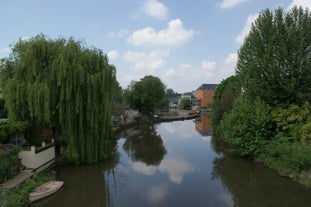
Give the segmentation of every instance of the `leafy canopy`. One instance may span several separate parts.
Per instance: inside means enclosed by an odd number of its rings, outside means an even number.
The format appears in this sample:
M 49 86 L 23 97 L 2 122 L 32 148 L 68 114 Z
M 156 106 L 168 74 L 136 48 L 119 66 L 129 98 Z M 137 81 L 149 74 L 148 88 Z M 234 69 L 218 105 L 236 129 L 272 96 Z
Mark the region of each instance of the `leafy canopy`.
M 240 49 L 239 54 L 236 72 L 240 76 L 243 89 L 253 99 L 258 97 L 270 105 L 276 105 L 280 103 L 295 103 L 299 105 L 306 101 L 311 101 L 311 46 L 311 16 L 309 11 L 301 8 L 295 8 L 285 14 L 280 7 L 274 13 L 268 9 L 262 12 L 256 21 L 252 26 L 251 30 L 243 45 Z
M 146 76 L 137 82 L 133 82 L 128 88 L 126 93 L 129 104 L 134 108 L 138 109 L 141 112 L 148 115 L 153 114 L 155 109 L 159 107 L 163 101 L 163 100 L 165 93 L 165 86 L 162 82 L 158 77 L 150 76 Z
M 115 85 L 115 67 L 108 63 L 108 58 L 98 49 L 85 47 L 82 42 L 77 42 L 72 39 L 66 40 L 61 38 L 56 40 L 47 39 L 44 35 L 39 35 L 28 40 L 19 40 L 12 49 L 12 53 L 10 57 L 1 61 L 0 69 L 2 94 L 7 106 L 9 120 L 30 121 L 33 126 L 49 126 L 54 128 L 58 137 L 62 137 L 67 146 L 66 153 L 68 159 L 76 163 L 91 163 L 108 157 L 110 153 L 111 125 L 111 109 L 112 89 Z

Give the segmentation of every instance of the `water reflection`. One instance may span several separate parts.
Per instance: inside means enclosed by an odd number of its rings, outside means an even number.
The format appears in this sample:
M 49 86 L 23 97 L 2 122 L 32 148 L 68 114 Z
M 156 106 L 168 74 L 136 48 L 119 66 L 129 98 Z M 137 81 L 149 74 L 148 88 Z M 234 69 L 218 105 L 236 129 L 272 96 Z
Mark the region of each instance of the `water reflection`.
M 204 137 L 207 137 L 210 138 L 206 141 L 209 141 L 213 133 L 211 132 L 213 131 L 212 128 L 211 121 L 207 114 L 203 114 L 199 117 L 201 118 L 196 119 L 195 124 L 195 130 L 201 134 L 203 138 Z
M 64 187 L 58 192 L 52 196 L 34 203 L 30 206 L 35 207 L 43 207 L 56 206 L 60 207 L 71 206 L 98 206 L 109 207 L 111 203 L 111 196 L 109 186 L 107 183 L 107 179 L 111 176 L 113 176 L 113 169 L 118 160 L 114 159 L 104 163 L 100 163 L 88 165 L 72 166 L 66 166 L 64 167 L 60 166 L 56 168 L 57 174 L 57 179 L 65 181 Z
M 179 136 L 177 137 L 185 140 L 190 139 L 197 137 L 193 135 L 194 126 L 190 123 L 193 121 L 181 121 L 176 124 L 176 122 L 172 122 L 162 123 L 161 126 L 162 129 L 166 129 L 164 130 L 171 135 L 175 136 Z
M 258 163 L 234 157 L 225 151 L 226 145 L 219 139 L 211 139 L 203 133 L 199 134 L 197 130 L 207 131 L 205 127 L 210 131 L 208 117 L 201 117 L 201 124 L 190 121 L 163 123 L 153 126 L 142 126 L 124 131 L 118 138 L 117 153 L 114 160 L 91 165 L 73 166 L 60 166 L 56 168 L 57 172 L 56 179 L 66 181 L 63 189 L 54 195 L 31 206 L 57 207 L 112 206 L 156 206 L 167 207 L 176 206 L 180 207 L 187 206 L 207 206 L 211 207 L 218 206 L 224 207 L 273 206 L 310 206 L 311 200 L 311 190 L 282 177 L 273 171 Z
M 184 159 L 180 158 L 169 157 L 169 158 L 164 159 L 162 163 L 158 166 L 148 166 L 141 162 L 131 162 L 129 163 L 133 170 L 144 175 L 153 176 L 156 172 L 160 172 L 168 175 L 171 182 L 176 184 L 180 184 L 183 180 L 184 175 L 187 174 L 194 172 L 194 166 L 190 163 Z
M 235 157 L 229 153 L 223 151 L 224 155 L 219 157 L 216 157 L 213 162 L 213 172 L 212 174 L 214 179 L 220 178 L 222 182 L 231 194 L 234 206 L 245 207 L 251 206 L 255 207 L 270 206 L 300 206 L 298 207 L 310 206 L 311 202 L 311 190 L 289 179 L 282 177 L 272 170 L 260 163 L 257 163 L 253 161 Z M 216 149 L 222 150 L 221 146 Z M 217 146 L 220 142 L 215 142 Z
M 169 186 L 165 183 L 160 183 L 150 187 L 151 188 L 146 191 L 146 196 L 147 200 L 151 203 L 154 204 L 158 203 L 164 199 L 169 195 Z
M 153 126 L 144 126 L 146 127 L 139 129 L 139 133 L 135 133 L 131 136 L 127 137 L 125 143 L 123 144 L 123 148 L 128 154 L 132 161 L 140 161 L 144 163 L 149 166 L 150 165 L 159 165 L 163 159 L 166 153 L 166 150 L 161 137 L 158 135 L 155 129 L 155 126 L 151 125 Z

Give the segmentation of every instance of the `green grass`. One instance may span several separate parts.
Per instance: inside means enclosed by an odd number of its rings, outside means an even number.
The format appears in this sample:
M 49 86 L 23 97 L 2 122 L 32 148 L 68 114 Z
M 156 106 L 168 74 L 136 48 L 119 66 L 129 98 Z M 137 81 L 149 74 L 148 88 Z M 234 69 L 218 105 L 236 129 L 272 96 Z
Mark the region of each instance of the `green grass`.
M 48 181 L 52 178 L 52 174 L 53 174 L 51 170 L 46 170 L 38 174 L 32 179 L 27 180 L 14 189 L 0 191 L 0 206 L 3 207 L 24 207 L 29 205 L 30 203 L 28 196 L 29 193 L 37 187 Z

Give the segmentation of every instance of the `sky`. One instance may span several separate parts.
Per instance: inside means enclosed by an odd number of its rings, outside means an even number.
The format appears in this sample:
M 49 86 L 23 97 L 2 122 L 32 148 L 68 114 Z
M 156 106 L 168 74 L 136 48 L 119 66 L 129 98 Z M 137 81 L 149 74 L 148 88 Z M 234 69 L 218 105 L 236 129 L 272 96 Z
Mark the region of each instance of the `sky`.
M 0 38 L 0 58 L 8 57 L 14 44 L 20 39 L 26 40 L 39 34 L 44 34 L 47 38 L 54 39 L 63 38 L 67 39 L 72 38 L 85 42 L 86 46 L 101 49 L 109 58 L 109 63 L 114 65 L 117 70 L 117 79 L 122 88 L 127 88 L 131 81 L 138 81 L 146 75 L 159 77 L 166 87 L 180 93 L 195 91 L 202 83 L 216 84 L 234 74 L 237 60 L 237 53 L 259 13 L 266 9 L 274 10 L 280 7 L 285 11 L 289 11 L 295 5 L 311 9 L 311 0 L 8 0 L 0 0 L 0 17 L 1 21 Z

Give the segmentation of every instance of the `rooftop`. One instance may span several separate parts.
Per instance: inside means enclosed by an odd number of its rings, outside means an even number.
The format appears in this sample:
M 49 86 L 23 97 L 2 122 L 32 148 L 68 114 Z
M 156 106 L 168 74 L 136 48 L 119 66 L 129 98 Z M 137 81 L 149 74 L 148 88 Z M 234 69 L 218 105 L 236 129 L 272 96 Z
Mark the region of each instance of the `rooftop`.
M 212 90 L 217 89 L 215 88 L 219 85 L 217 84 L 203 84 L 196 90 Z

